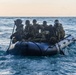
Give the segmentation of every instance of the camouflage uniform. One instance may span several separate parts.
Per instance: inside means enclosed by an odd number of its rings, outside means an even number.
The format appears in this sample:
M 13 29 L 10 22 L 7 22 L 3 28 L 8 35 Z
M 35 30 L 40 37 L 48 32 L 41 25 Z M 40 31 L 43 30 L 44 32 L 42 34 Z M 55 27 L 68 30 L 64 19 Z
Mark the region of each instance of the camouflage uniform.
M 33 27 L 30 23 L 30 25 L 25 27 L 25 32 L 24 30 L 25 34 L 25 38 L 27 41 L 30 37 L 31 41 L 34 36 Z
M 53 44 L 57 43 L 56 42 L 56 38 L 55 35 L 56 35 L 54 27 L 51 25 L 49 25 L 48 28 L 49 33 L 48 36 L 48 43 Z M 46 39 L 47 39 L 47 38 L 46 37 Z
M 54 26 L 56 33 L 57 40 L 59 41 L 64 38 L 65 34 L 65 32 L 62 26 L 62 24 L 58 23 L 54 25 Z
M 23 24 L 21 24 L 16 27 L 16 31 L 23 31 Z
M 15 32 L 13 35 L 12 34 L 10 38 L 13 39 L 12 42 L 13 43 L 17 42 L 18 41 L 22 41 L 24 33 L 23 35 L 23 31 L 19 32 L 21 31 L 17 32 L 19 31 Z
M 14 22 L 16 26 L 16 31 L 23 31 L 23 27 L 22 20 L 20 19 L 18 19 L 15 21 Z
M 13 41 L 15 38 L 15 41 L 21 41 L 23 38 L 22 39 L 23 35 L 23 27 L 22 20 L 20 19 L 18 19 L 15 21 L 14 22 L 16 26 L 16 32 L 13 34 L 12 34 L 10 38 L 12 39 L 13 37 Z
M 25 36 L 25 40 L 29 40 L 30 41 L 34 38 L 34 34 L 33 29 L 34 31 L 33 25 L 31 25 L 29 20 L 26 20 L 25 24 L 26 24 L 24 32 L 25 34 L 24 38 Z
M 60 39 L 64 39 L 65 35 L 65 32 L 62 26 L 62 25 L 61 23 L 59 27 L 60 31 Z
M 41 34 L 42 30 L 42 26 L 36 23 L 37 22 L 34 18 L 33 23 L 33 28 L 34 38 L 36 38 Z

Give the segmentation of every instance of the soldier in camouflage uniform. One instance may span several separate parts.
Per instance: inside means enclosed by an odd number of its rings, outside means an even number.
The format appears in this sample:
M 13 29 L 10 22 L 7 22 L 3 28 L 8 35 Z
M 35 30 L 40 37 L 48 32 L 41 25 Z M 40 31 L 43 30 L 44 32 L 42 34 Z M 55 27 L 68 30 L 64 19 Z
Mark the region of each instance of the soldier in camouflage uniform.
M 47 21 L 43 21 L 43 26 L 42 24 L 43 28 L 43 30 L 44 38 L 46 39 L 46 43 L 48 41 L 49 37 L 49 26 L 47 25 Z
M 33 29 L 34 31 L 33 25 L 31 25 L 29 20 L 26 20 L 25 24 L 26 26 L 25 27 L 25 31 L 24 29 L 25 36 L 24 36 L 26 40 L 30 40 L 29 41 L 33 39 L 34 38 L 34 34 Z
M 47 30 L 45 28 L 49 27 L 48 26 L 46 20 L 45 22 L 44 20 L 42 25 L 43 27 L 43 31 Z
M 22 20 L 20 19 L 18 19 L 15 21 L 14 22 L 16 26 L 16 31 L 23 31 L 23 27 Z
M 12 42 L 13 43 L 18 42 L 16 41 L 21 41 L 23 38 L 23 27 L 22 20 L 20 19 L 18 19 L 15 21 L 14 22 L 16 26 L 16 32 L 13 34 L 12 34 L 10 38 L 13 39 Z
M 55 22 L 54 26 L 56 33 L 57 40 L 59 41 L 63 39 L 64 39 L 65 33 L 65 32 L 61 23 L 59 23 L 59 20 L 55 20 L 54 24 Z
M 37 23 L 36 19 L 34 19 L 33 22 L 33 31 L 35 39 L 37 36 L 38 38 L 38 36 L 42 31 L 42 26 L 38 24 Z
M 54 26 L 50 25 L 49 28 L 49 33 L 50 31 L 49 36 L 49 43 L 53 45 L 56 44 L 57 40 L 56 39 L 56 32 Z
M 12 34 L 10 38 L 13 39 L 12 42 L 13 43 L 17 42 L 18 41 L 23 41 L 23 31 L 18 32 L 20 31 L 16 31 L 13 35 Z

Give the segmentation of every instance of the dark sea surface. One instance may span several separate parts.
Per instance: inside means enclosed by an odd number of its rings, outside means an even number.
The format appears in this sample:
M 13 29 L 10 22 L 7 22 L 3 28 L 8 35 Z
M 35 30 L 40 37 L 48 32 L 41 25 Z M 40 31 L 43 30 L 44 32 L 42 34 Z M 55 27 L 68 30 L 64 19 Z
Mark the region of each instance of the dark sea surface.
M 5 55 L 5 53 L 9 45 L 10 41 L 10 35 L 11 35 L 14 24 L 14 20 L 18 19 L 18 17 L 4 17 L 0 17 L 0 75 L 76 75 L 76 43 L 74 43 L 70 46 L 66 47 L 64 50 L 65 54 L 64 56 L 62 55 L 58 55 L 50 57 L 49 56 L 35 57 L 30 57 L 32 56 L 26 57 L 17 56 L 9 55 Z M 38 23 L 41 24 L 42 24 L 42 23 L 44 20 L 48 22 L 48 25 L 52 24 L 52 25 L 54 24 L 54 20 L 57 19 L 61 22 L 65 30 L 66 34 L 66 35 L 71 34 L 75 36 L 76 38 L 76 17 L 19 17 L 19 18 L 23 20 L 23 24 L 25 23 L 25 19 L 26 21 L 27 19 L 31 21 L 31 24 L 33 19 L 37 19 Z

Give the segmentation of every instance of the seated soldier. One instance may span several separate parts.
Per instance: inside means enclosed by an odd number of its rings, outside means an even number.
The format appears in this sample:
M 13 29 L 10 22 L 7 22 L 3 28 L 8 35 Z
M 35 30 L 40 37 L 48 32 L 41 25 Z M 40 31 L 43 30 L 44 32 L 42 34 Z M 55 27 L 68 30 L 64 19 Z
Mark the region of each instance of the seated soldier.
M 47 30 L 48 26 L 46 21 L 43 21 L 42 27 L 43 25 L 43 31 Z
M 16 32 L 13 34 L 12 34 L 10 38 L 14 40 L 12 42 L 14 43 L 18 41 L 21 41 L 23 38 L 22 39 L 23 35 L 23 29 L 22 20 L 18 19 L 15 21 L 14 20 L 16 27 Z
M 25 28 L 25 33 L 29 33 L 30 29 L 30 27 L 31 25 L 29 20 L 26 20 L 25 25 L 26 25 Z
M 65 33 L 65 32 L 61 23 L 59 23 L 59 20 L 55 20 L 54 24 L 55 22 L 54 27 L 56 32 L 57 40 L 59 41 L 63 39 L 64 39 Z
M 10 38 L 13 39 L 12 42 L 12 43 L 16 43 L 18 41 L 23 41 L 24 40 L 23 37 L 24 39 L 23 35 L 23 31 L 16 31 L 13 35 L 12 34 Z
M 43 28 L 43 32 L 42 32 L 47 43 L 49 40 L 49 26 L 48 26 L 46 21 L 43 21 L 43 26 L 42 24 Z
M 56 39 L 55 35 L 56 35 L 54 27 L 51 25 L 47 25 L 47 22 L 45 21 L 43 21 L 43 24 L 44 30 L 43 30 L 45 34 L 44 34 L 46 39 L 46 43 L 47 41 L 48 43 L 53 45 L 57 42 Z
M 55 34 L 54 27 L 51 25 L 46 26 L 48 25 L 46 25 L 44 29 L 46 31 L 45 34 L 46 41 L 50 44 L 54 45 L 56 42 Z M 47 32 L 47 33 L 46 34 L 46 32 Z
M 33 28 L 34 36 L 35 38 L 39 36 L 42 31 L 42 26 L 38 24 L 37 23 L 36 19 L 34 19 L 33 22 Z
M 25 37 L 24 35 L 25 40 L 31 40 L 34 36 L 34 34 L 33 29 L 34 29 L 32 25 L 31 25 L 29 20 L 26 20 L 25 24 L 26 26 L 25 27 L 25 31 L 24 29 Z
M 55 45 L 57 42 L 56 38 L 57 40 L 56 36 L 56 32 L 53 26 L 51 25 L 49 25 L 49 43 L 53 45 Z
M 43 21 L 42 28 L 43 26 L 43 32 L 46 32 L 48 30 L 48 26 L 46 21 Z
M 16 31 L 18 31 L 23 30 L 23 26 L 22 21 L 21 19 L 18 19 L 15 21 L 14 22 L 16 26 Z

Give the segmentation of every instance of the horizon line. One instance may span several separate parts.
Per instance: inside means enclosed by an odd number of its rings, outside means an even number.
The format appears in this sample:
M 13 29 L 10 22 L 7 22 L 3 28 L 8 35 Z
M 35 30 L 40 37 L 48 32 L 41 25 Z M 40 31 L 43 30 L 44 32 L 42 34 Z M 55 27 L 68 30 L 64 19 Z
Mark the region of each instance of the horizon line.
M 0 16 L 1 17 L 76 17 L 76 16 Z

